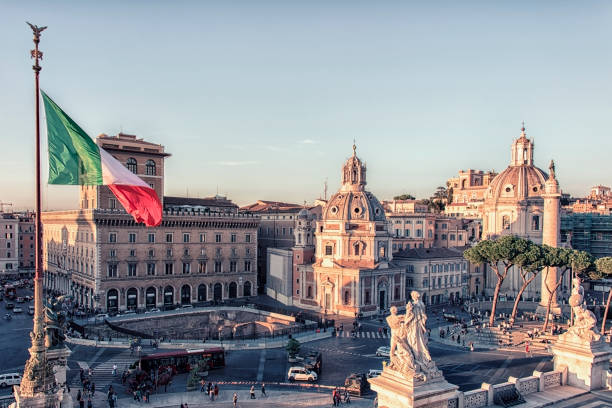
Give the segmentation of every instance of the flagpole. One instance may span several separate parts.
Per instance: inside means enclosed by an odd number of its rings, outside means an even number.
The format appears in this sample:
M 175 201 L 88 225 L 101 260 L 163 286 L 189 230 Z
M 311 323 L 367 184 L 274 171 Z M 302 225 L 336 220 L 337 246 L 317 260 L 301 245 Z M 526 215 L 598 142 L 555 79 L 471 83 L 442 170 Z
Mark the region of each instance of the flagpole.
M 30 406 L 27 402 L 19 403 L 22 399 L 33 399 L 46 401 L 46 406 L 56 406 L 51 404 L 49 398 L 53 392 L 54 376 L 46 357 L 46 349 L 44 327 L 43 296 L 42 245 L 41 198 L 40 151 L 40 129 L 39 74 L 41 70 L 40 62 L 43 54 L 38 48 L 40 40 L 40 34 L 48 27 L 40 27 L 27 23 L 32 29 L 35 48 L 31 52 L 31 57 L 36 61 L 32 67 L 35 75 L 35 124 L 36 128 L 35 141 L 35 178 L 36 184 L 35 195 L 35 267 L 34 290 L 34 308 L 33 329 L 30 335 L 32 344 L 29 349 L 30 357 L 25 366 L 23 378 L 18 390 L 19 397 L 18 405 Z

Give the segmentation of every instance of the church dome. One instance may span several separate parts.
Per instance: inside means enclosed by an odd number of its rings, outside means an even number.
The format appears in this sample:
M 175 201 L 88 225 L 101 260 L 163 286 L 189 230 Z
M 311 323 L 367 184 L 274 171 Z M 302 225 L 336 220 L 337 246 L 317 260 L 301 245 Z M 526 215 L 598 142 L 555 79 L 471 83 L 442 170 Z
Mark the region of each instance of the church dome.
M 302 208 L 304 209 L 300 210 L 297 216 L 298 219 L 306 219 L 310 218 L 310 213 L 306 208 Z
M 520 137 L 513 142 L 512 147 L 512 151 L 511 164 L 503 171 L 492 180 L 487 190 L 486 199 L 495 202 L 502 200 L 521 200 L 533 197 L 539 197 L 543 194 L 546 181 L 549 177 L 548 174 L 533 164 L 533 149 L 534 145 L 532 141 L 526 137 L 524 126 Z
M 356 146 L 353 144 L 353 154 L 344 164 L 342 170 L 342 184 L 338 192 L 333 195 L 327 203 L 323 210 L 322 217 L 325 220 L 342 220 L 347 221 L 351 220 L 370 221 L 385 221 L 386 219 L 383 208 L 378 200 L 372 193 L 365 190 L 366 180 L 366 166 L 356 155 Z

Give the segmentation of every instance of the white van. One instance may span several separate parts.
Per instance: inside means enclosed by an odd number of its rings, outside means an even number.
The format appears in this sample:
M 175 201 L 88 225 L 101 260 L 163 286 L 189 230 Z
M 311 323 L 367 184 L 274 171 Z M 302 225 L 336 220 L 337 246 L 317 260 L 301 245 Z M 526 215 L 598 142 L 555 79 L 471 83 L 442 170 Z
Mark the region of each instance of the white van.
M 7 374 L 1 374 L 0 377 L 0 387 L 4 388 L 13 385 L 19 385 L 21 382 L 21 374 L 17 373 L 11 373 Z

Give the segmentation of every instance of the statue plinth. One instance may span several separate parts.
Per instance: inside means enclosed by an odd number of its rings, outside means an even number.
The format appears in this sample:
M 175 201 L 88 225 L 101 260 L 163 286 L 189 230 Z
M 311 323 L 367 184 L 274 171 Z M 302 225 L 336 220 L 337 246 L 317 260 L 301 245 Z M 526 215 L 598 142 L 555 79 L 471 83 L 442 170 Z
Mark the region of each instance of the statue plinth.
M 20 389 L 20 386 L 14 386 L 14 394 L 16 402 L 10 407 L 27 408 L 59 408 L 62 404 L 64 397 L 63 390 L 48 393 L 42 392 L 32 394 L 34 395 L 23 396 Z
M 458 386 L 448 383 L 443 376 L 438 376 L 432 379 L 423 378 L 418 375 L 409 376 L 385 366 L 381 375 L 368 380 L 373 391 L 377 392 L 378 396 L 378 408 L 447 408 L 449 399 L 456 398 L 456 393 Z
M 604 340 L 597 328 L 597 320 L 593 313 L 589 311 L 584 302 L 584 290 L 581 285 L 580 278 L 574 278 L 574 286 L 569 301 L 574 317 L 574 322 L 565 333 L 561 334 L 552 348 L 554 359 L 554 370 L 567 369 L 567 379 L 566 384 L 590 391 L 604 387 L 606 383 L 606 378 L 610 365 L 609 361 L 612 356 L 612 349 Z
M 606 386 L 606 374 L 610 366 L 609 362 L 612 357 L 612 350 L 608 344 L 602 339 L 590 341 L 580 340 L 573 336 L 563 336 L 571 333 L 564 333 L 552 347 L 554 358 L 554 369 L 557 370 L 567 367 L 567 384 L 573 386 L 589 391 L 599 389 Z

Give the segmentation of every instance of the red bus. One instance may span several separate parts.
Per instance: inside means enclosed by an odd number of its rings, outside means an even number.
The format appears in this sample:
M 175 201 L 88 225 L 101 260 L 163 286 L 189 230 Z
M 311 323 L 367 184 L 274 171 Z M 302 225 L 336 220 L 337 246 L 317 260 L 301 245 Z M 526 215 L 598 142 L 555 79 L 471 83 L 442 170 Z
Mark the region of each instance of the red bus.
M 206 369 L 220 368 L 225 366 L 225 357 L 223 348 L 211 348 L 209 349 L 185 350 L 172 352 L 151 354 L 142 356 L 141 359 L 133 364 L 132 368 L 138 367 L 139 361 L 142 369 L 148 372 L 152 369 L 159 369 L 160 372 L 170 367 L 174 373 L 186 373 L 201 360 L 207 361 Z

